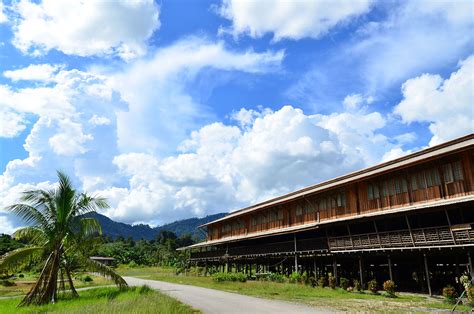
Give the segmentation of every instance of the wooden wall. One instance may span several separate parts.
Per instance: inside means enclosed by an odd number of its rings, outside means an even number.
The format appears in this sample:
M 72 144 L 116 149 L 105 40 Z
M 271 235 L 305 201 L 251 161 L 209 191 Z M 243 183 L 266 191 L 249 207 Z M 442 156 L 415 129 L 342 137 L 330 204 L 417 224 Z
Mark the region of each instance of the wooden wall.
M 344 217 L 352 216 L 408 206 L 413 204 L 448 198 L 460 197 L 474 192 L 474 148 L 466 151 L 406 168 L 397 170 L 358 182 L 354 182 L 345 186 L 322 192 L 289 202 L 216 223 L 208 226 L 208 240 L 214 240 L 231 236 L 239 236 L 251 233 L 268 231 L 281 228 L 323 221 L 335 220 Z

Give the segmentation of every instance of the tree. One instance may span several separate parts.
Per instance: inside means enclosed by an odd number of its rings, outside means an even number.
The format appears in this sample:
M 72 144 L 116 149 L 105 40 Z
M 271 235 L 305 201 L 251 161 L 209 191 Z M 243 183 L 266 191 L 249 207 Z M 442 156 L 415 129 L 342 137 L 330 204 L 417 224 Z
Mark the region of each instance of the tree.
M 64 274 L 67 278 L 73 296 L 78 296 L 71 277 L 71 271 L 79 264 L 85 268 L 111 278 L 120 288 L 127 287 L 125 280 L 112 269 L 100 263 L 90 260 L 86 254 L 88 246 L 95 241 L 101 233 L 101 227 L 96 219 L 83 216 L 88 213 L 95 212 L 97 208 L 109 208 L 105 199 L 97 196 L 91 196 L 85 193 L 78 193 L 73 188 L 70 180 L 64 173 L 57 171 L 58 183 L 56 188 L 49 190 L 32 190 L 24 192 L 20 199 L 21 203 L 9 206 L 6 209 L 21 218 L 27 226 L 16 231 L 12 236 L 16 239 L 23 239 L 28 241 L 29 245 L 10 252 L 0 258 L 0 270 L 14 269 L 26 261 L 36 257 L 43 265 L 37 281 L 21 302 L 20 306 L 33 304 L 39 305 L 57 301 L 58 278 L 62 279 L 60 289 L 65 290 L 64 281 Z

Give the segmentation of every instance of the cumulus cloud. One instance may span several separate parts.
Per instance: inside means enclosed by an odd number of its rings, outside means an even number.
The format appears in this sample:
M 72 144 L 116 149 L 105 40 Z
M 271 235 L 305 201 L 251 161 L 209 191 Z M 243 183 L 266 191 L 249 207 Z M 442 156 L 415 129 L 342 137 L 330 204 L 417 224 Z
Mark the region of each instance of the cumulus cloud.
M 429 123 L 429 128 L 433 136 L 430 141 L 429 145 L 435 145 L 462 135 L 474 132 L 474 109 L 473 105 L 474 101 L 474 79 L 473 75 L 474 71 L 474 56 L 471 56 L 465 60 L 460 62 L 458 71 L 452 73 L 450 77 L 444 80 L 440 75 L 428 74 L 423 74 L 417 77 L 407 80 L 402 86 L 403 100 L 394 108 L 394 112 L 400 116 L 405 123 L 420 122 Z
M 221 29 L 224 32 L 229 32 L 236 36 L 240 34 L 246 34 L 255 38 L 261 37 L 267 33 L 272 33 L 274 42 L 283 39 L 290 39 L 297 40 L 305 37 L 318 38 L 324 35 L 332 28 L 362 14 L 367 13 L 370 9 L 371 1 L 367 0 L 345 1 L 273 1 L 269 0 L 259 1 L 231 0 L 224 0 L 218 11 L 220 15 L 227 19 L 231 20 L 232 24 L 230 30 Z
M 146 52 L 145 42 L 160 25 L 159 18 L 159 8 L 153 0 L 131 1 L 64 1 L 44 0 L 38 3 L 27 0 L 23 0 L 12 6 L 12 10 L 18 15 L 13 21 L 14 38 L 12 43 L 24 53 L 30 53 L 34 55 L 46 54 L 50 49 L 56 49 L 66 54 L 82 56 L 101 55 L 117 55 L 126 60 L 142 55 Z
M 113 77 L 113 87 L 120 92 L 121 96 L 128 104 L 128 109 L 118 113 L 118 142 L 121 149 L 127 152 L 154 152 L 171 153 L 174 148 L 181 141 L 192 131 L 211 119 L 212 115 L 209 109 L 193 96 L 188 87 L 196 79 L 199 74 L 213 72 L 206 82 L 206 87 L 221 84 L 222 71 L 234 75 L 241 73 L 263 74 L 279 70 L 282 61 L 285 55 L 283 51 L 273 51 L 257 52 L 251 50 L 237 51 L 227 48 L 223 42 L 211 42 L 202 38 L 190 37 L 179 41 L 171 45 L 157 50 L 152 57 L 135 62 Z
M 26 122 L 23 116 L 7 108 L 0 107 L 0 137 L 9 138 L 13 138 L 20 134 L 26 127 Z
M 115 156 L 114 163 L 123 177 L 128 179 L 128 187 L 103 189 L 100 193 L 110 198 L 114 207 L 105 213 L 120 221 L 135 222 L 144 221 L 156 224 L 174 219 L 203 215 L 235 209 L 349 172 L 380 161 L 387 151 L 398 148 L 378 132 L 385 124 L 385 119 L 378 113 L 360 111 L 349 114 L 317 115 L 305 115 L 302 110 L 290 106 L 286 106 L 277 111 L 262 108 L 258 111 L 243 108 L 233 114 L 245 122 L 238 126 L 219 123 L 208 124 L 195 131 L 179 145 L 179 153 L 163 158 L 147 153 L 128 153 Z
M 0 1 L 0 23 L 3 23 L 8 21 L 7 15 L 4 12 L 4 6 L 3 1 Z
M 59 65 L 43 64 L 32 64 L 27 67 L 15 70 L 7 70 L 2 74 L 13 81 L 18 81 L 22 80 L 29 81 L 48 81 L 52 79 L 57 71 L 60 67 Z

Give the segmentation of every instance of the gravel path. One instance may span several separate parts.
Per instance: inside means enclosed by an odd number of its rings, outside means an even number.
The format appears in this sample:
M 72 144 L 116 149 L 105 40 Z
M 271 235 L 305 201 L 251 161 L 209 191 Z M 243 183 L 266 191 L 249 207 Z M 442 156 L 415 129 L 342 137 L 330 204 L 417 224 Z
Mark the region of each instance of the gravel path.
M 300 304 L 282 301 L 265 299 L 211 289 L 187 285 L 177 284 L 153 280 L 148 280 L 131 277 L 124 277 L 128 284 L 132 286 L 145 284 L 180 301 L 206 313 L 301 313 L 327 313 L 327 310 L 323 310 Z

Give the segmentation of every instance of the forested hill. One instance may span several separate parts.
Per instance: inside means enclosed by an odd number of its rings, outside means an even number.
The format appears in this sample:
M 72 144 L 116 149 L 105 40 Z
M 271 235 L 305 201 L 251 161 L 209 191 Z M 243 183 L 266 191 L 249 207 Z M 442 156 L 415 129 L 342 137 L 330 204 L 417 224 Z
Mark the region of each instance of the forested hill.
M 156 238 L 160 231 L 164 230 L 174 232 L 179 237 L 185 234 L 191 234 L 193 238 L 201 240 L 204 239 L 204 233 L 198 230 L 197 227 L 210 221 L 221 218 L 226 215 L 226 213 L 222 213 L 211 215 L 201 218 L 193 218 L 181 220 L 153 228 L 148 225 L 131 225 L 114 221 L 103 215 L 96 213 L 90 215 L 96 218 L 102 226 L 102 231 L 105 236 L 109 236 L 115 239 L 120 236 L 127 238 L 131 237 L 135 240 L 144 239 L 151 240 Z

